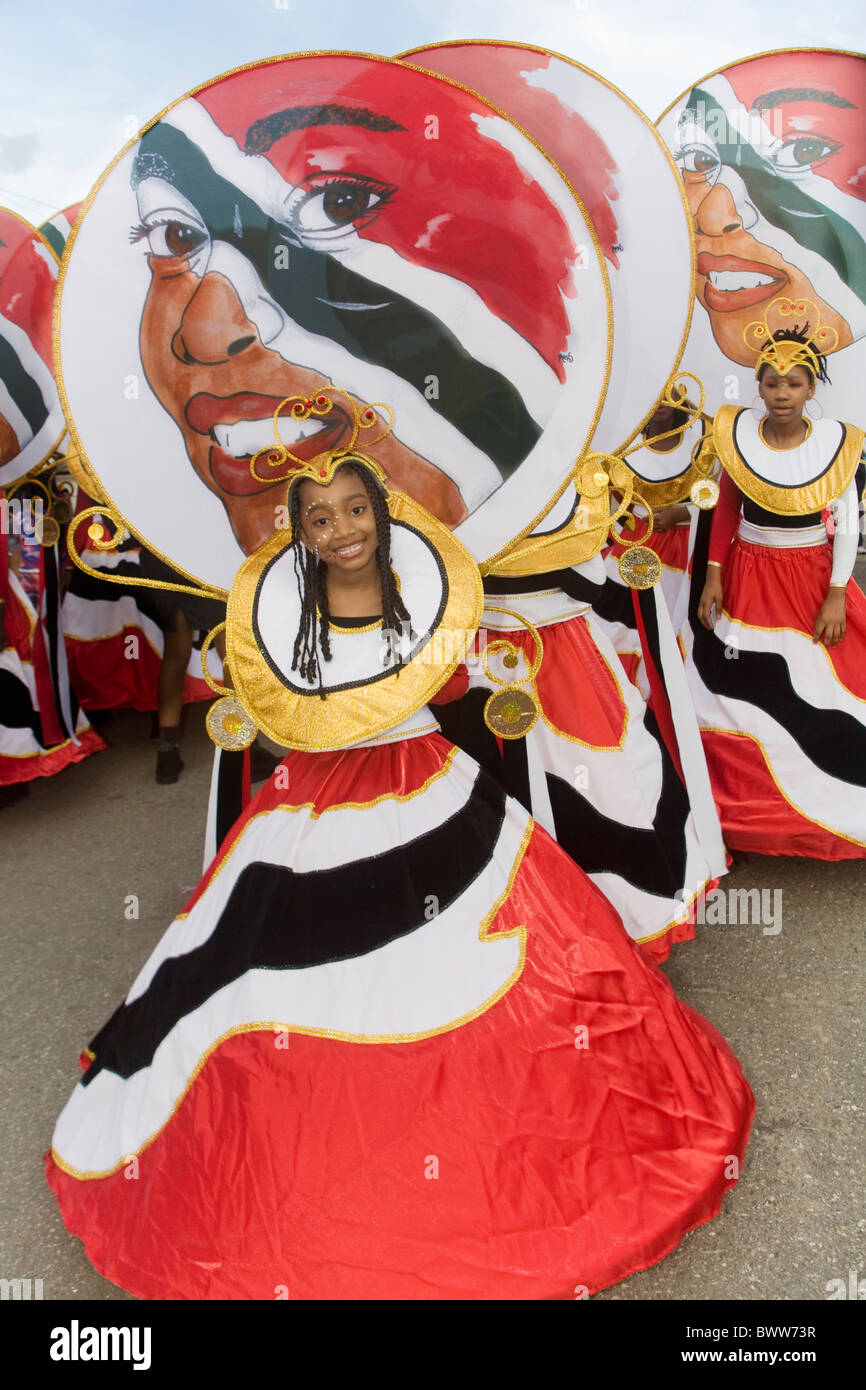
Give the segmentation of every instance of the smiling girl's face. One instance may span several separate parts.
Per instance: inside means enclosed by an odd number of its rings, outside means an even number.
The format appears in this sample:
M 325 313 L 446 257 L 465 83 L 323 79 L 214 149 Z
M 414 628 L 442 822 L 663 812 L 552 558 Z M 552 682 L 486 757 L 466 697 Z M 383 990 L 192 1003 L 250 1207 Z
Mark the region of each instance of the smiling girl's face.
M 372 505 L 363 482 L 352 468 L 341 467 L 328 487 L 306 479 L 298 485 L 302 541 L 324 563 L 348 577 L 365 577 L 375 566 L 378 543 L 376 523 Z

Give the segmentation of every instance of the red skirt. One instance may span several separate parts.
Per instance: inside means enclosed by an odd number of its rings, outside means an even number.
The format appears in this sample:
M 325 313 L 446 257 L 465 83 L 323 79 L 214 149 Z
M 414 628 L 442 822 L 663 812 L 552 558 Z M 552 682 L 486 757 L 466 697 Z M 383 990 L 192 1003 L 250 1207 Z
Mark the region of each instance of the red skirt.
M 69 1230 L 81 1238 L 96 1269 L 140 1297 L 167 1299 L 568 1299 L 594 1292 L 665 1256 L 687 1231 L 713 1217 L 739 1173 L 754 1103 L 737 1061 L 714 1028 L 677 1000 L 666 978 L 631 945 L 611 907 L 570 859 L 469 758 L 435 734 L 391 745 L 315 755 L 291 753 L 241 818 L 196 893 L 92 1047 L 93 1061 L 59 1121 L 46 1171 Z
M 724 611 L 712 634 L 697 626 L 689 635 L 689 677 L 724 835 L 731 849 L 837 860 L 866 856 L 866 597 L 852 581 L 847 588 L 847 635 L 831 650 L 811 640 L 815 620 L 827 593 L 831 570 L 830 545 L 782 549 L 735 541 L 724 570 Z

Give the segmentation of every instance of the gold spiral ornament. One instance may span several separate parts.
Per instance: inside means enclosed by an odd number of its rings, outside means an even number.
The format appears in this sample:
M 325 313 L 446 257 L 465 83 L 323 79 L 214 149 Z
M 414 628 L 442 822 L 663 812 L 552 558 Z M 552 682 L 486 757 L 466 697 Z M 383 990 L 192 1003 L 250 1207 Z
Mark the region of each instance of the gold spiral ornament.
M 661 575 L 661 563 L 657 554 L 647 546 L 637 544 L 629 547 L 618 560 L 619 571 L 624 582 L 631 588 L 640 590 L 649 589 L 657 583 Z
M 206 726 L 208 734 L 214 744 L 226 751 L 241 751 L 247 748 L 254 742 L 257 732 L 257 726 L 238 699 L 233 696 L 225 696 L 212 703 L 206 717 Z

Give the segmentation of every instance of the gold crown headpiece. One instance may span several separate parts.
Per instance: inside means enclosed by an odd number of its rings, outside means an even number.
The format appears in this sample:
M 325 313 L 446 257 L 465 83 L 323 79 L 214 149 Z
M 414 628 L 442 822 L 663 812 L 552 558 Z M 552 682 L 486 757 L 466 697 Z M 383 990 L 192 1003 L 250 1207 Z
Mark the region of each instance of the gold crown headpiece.
M 287 480 L 291 487 L 302 479 L 308 479 L 329 487 L 340 464 L 356 459 L 367 467 L 385 488 L 386 475 L 381 466 L 358 448 L 359 438 L 365 450 L 380 442 L 393 429 L 393 411 L 382 402 L 359 408 L 347 391 L 324 383 L 306 396 L 288 396 L 279 403 L 273 415 L 275 443 L 257 451 L 250 460 L 250 470 L 256 481 L 268 483 L 276 479 L 257 472 L 256 463 L 261 457 L 272 470 L 282 469 L 290 462 L 296 465 Z M 331 426 L 338 428 L 338 445 L 305 459 L 293 452 L 280 433 L 280 420 L 290 420 L 298 426 L 311 419 L 322 419 L 332 415 Z M 361 437 L 378 428 L 379 432 L 373 437 Z M 380 412 L 387 412 L 387 423 L 383 422 Z M 293 442 L 296 447 L 303 436 L 302 432 Z
M 750 322 L 743 332 L 743 340 L 748 348 L 758 353 L 755 368 L 756 378 L 763 365 L 770 365 L 780 376 L 784 376 L 794 367 L 800 365 L 808 368 L 816 380 L 822 377 L 821 357 L 836 350 L 839 339 L 838 332 L 831 326 L 822 326 L 817 304 L 812 300 L 781 297 L 769 304 L 763 319 Z M 804 342 L 788 339 L 777 341 L 773 334 L 786 326 L 780 320 L 803 316 L 803 334 L 808 333 L 808 341 Z M 770 316 L 776 311 L 776 327 L 771 329 Z

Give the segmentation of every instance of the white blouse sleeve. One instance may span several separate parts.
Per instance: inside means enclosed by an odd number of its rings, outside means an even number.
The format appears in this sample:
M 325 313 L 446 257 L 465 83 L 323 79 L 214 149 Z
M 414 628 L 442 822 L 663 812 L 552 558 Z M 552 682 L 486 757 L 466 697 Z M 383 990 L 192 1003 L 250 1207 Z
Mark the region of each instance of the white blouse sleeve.
M 834 585 L 845 585 L 851 577 L 855 564 L 860 536 L 859 500 L 855 481 L 852 479 L 844 493 L 830 504 L 830 509 L 834 522 L 832 573 L 830 583 Z

